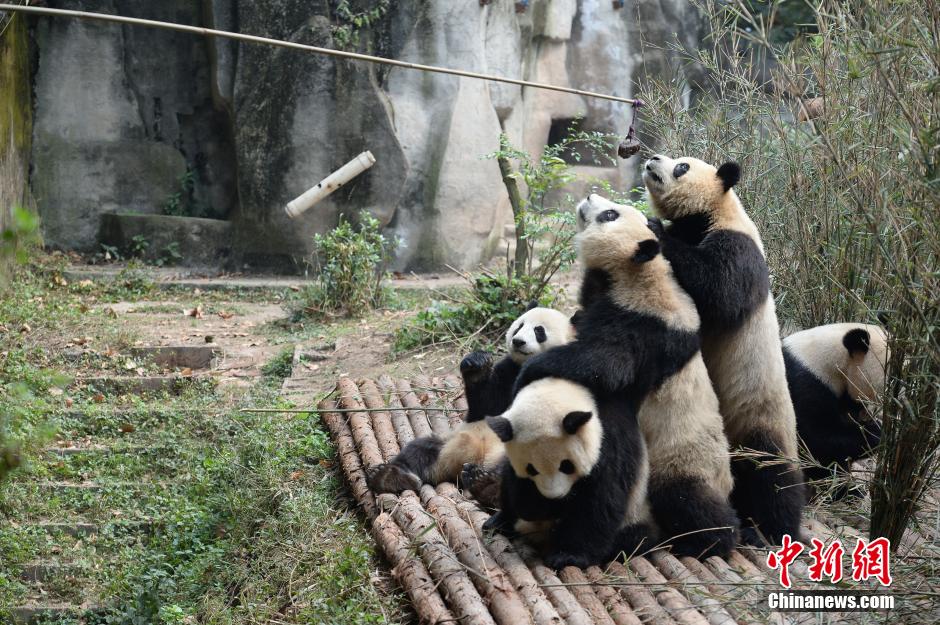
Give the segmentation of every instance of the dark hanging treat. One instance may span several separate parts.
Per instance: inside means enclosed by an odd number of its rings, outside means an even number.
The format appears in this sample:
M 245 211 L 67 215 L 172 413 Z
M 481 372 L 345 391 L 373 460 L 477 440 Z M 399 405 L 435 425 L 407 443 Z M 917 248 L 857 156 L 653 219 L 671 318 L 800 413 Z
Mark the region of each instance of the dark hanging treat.
M 628 132 L 624 139 L 619 144 L 617 153 L 620 158 L 626 159 L 638 153 L 641 149 L 641 144 L 636 135 L 635 125 L 637 112 L 637 109 L 645 104 L 640 100 L 635 100 L 633 104 L 633 114 Z

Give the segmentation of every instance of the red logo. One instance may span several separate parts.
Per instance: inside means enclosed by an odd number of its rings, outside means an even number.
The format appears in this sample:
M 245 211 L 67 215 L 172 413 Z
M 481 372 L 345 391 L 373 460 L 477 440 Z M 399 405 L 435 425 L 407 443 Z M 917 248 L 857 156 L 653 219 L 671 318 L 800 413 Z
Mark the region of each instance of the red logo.
M 824 543 L 815 538 L 811 538 L 813 549 L 809 552 L 812 562 L 809 567 L 809 576 L 812 581 L 822 581 L 824 574 L 833 583 L 839 582 L 843 576 L 843 569 L 842 558 L 845 552 L 841 543 L 838 539 L 826 549 Z
M 871 541 L 866 544 L 864 539 L 859 538 L 855 548 L 852 553 L 852 579 L 856 581 L 864 581 L 874 576 L 883 586 L 889 586 L 892 581 L 890 570 L 890 541 L 882 537 Z
M 882 537 L 867 542 L 860 538 L 852 552 L 852 580 L 857 581 L 866 581 L 871 578 L 875 578 L 884 586 L 889 586 L 892 581 L 890 570 L 890 541 Z M 808 565 L 809 579 L 819 583 L 826 577 L 832 584 L 841 581 L 843 577 L 843 557 L 846 552 L 840 540 L 835 540 L 829 546 L 815 538 L 811 538 L 812 549 L 807 552 L 812 562 Z M 790 535 L 783 535 L 781 549 L 767 553 L 766 563 L 768 567 L 779 571 L 779 582 L 785 589 L 792 586 L 789 567 L 806 548 L 799 541 L 793 541 Z
M 789 566 L 806 547 L 800 542 L 794 542 L 789 534 L 785 534 L 782 539 L 782 546 L 780 550 L 776 552 L 772 551 L 768 553 L 766 562 L 768 567 L 779 570 L 780 584 L 785 588 L 790 588 L 791 584 L 789 572 Z

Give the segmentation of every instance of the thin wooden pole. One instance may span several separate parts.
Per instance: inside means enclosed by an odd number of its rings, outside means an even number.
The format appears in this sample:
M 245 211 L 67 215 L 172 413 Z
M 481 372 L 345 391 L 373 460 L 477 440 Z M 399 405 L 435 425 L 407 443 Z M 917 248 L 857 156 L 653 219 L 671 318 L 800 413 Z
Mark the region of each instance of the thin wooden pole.
M 262 44 L 293 49 L 342 58 L 392 66 L 427 72 L 438 73 L 566 93 L 629 104 L 634 104 L 636 100 L 617 96 L 545 83 L 535 82 L 483 73 L 408 62 L 358 53 L 315 46 L 258 36 L 182 24 L 116 15 L 83 11 L 23 6 L 4 3 L 0 3 L 0 10 L 5 10 L 35 15 L 84 19 L 165 29 L 209 37 L 221 37 L 245 42 Z

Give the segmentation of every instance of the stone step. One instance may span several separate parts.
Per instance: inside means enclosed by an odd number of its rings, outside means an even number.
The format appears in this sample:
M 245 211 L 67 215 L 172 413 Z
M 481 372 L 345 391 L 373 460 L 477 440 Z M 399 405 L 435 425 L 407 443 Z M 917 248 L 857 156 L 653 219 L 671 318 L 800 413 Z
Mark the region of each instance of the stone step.
M 71 522 L 55 521 L 42 521 L 31 524 L 32 527 L 51 534 L 60 534 L 76 538 L 86 538 L 100 534 L 105 527 L 109 527 L 113 530 L 120 529 L 127 533 L 148 534 L 153 530 L 153 522 L 149 520 L 140 520 L 138 521 L 126 521 L 107 523 L 96 523 L 80 521 Z
M 158 346 L 136 347 L 130 350 L 131 355 L 136 359 L 149 361 L 162 368 L 171 369 L 181 369 L 188 368 L 193 370 L 210 369 L 214 367 L 218 350 L 210 346 L 185 345 L 177 346 Z
M 20 577 L 23 582 L 35 584 L 42 584 L 54 579 L 66 576 L 76 577 L 81 574 L 81 567 L 77 563 L 69 562 L 61 562 L 53 560 L 46 560 L 44 561 L 35 561 L 24 564 L 21 567 Z
M 13 608 L 11 614 L 13 625 L 37 625 L 48 621 L 65 619 L 70 618 L 77 619 L 90 612 L 102 612 L 102 607 L 94 605 L 78 605 L 66 603 L 31 603 Z
M 75 379 L 75 384 L 92 388 L 102 393 L 143 395 L 147 394 L 164 393 L 179 395 L 187 388 L 192 386 L 196 383 L 211 378 L 204 375 L 183 376 L 179 375 L 166 375 L 162 376 L 110 376 L 79 378 Z

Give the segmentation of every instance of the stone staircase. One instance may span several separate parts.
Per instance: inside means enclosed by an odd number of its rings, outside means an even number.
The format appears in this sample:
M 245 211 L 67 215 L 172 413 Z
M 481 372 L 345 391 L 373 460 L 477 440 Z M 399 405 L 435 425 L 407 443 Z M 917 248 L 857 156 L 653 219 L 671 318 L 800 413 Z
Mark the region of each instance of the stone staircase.
M 173 396 L 209 377 L 216 363 L 217 350 L 210 346 L 160 346 L 129 349 L 126 357 L 147 366 L 147 375 L 100 373 L 78 375 L 73 384 L 76 394 L 97 398 L 53 417 L 59 429 L 55 440 L 4 488 L 2 505 L 11 504 L 7 516 L 15 521 L 13 532 L 28 552 L 18 559 L 19 581 L 27 590 L 25 598 L 12 611 L 13 624 L 28 625 L 50 622 L 77 622 L 104 609 L 99 580 L 110 580 L 115 552 L 140 547 L 156 527 L 148 511 L 158 506 L 161 497 L 173 496 L 188 477 L 173 463 L 179 452 L 173 444 L 172 427 L 163 428 L 183 407 L 173 410 Z

